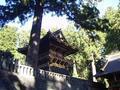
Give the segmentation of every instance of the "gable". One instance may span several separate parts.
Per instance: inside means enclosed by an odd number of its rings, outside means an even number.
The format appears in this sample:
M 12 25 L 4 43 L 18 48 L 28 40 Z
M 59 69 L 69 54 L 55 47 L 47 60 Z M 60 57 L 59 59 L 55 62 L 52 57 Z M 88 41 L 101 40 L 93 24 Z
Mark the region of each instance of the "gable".
M 58 30 L 52 33 L 53 36 L 57 39 L 58 39 L 63 42 L 68 44 L 68 43 L 63 34 L 61 30 L 61 29 Z

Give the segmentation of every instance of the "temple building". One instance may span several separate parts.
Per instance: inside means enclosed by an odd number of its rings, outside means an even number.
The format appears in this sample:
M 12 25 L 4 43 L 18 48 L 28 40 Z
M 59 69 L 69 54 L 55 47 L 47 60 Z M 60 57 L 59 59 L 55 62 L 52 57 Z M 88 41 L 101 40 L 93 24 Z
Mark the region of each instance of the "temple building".
M 46 35 L 41 39 L 40 40 L 39 56 L 38 61 L 37 67 L 39 67 L 41 69 L 50 71 L 59 73 L 67 75 L 70 75 L 70 72 L 73 67 L 73 63 L 72 60 L 65 59 L 65 57 L 78 51 L 77 50 L 77 49 L 70 46 L 64 36 L 61 30 L 56 30 L 58 31 L 52 32 L 48 31 Z M 21 48 L 18 49 L 20 53 L 27 55 L 28 47 L 29 46 L 25 46 L 27 47 Z
M 108 56 L 108 59 L 106 60 L 108 60 L 104 67 L 103 66 L 102 72 L 96 74 L 95 76 L 97 77 L 106 78 L 109 84 L 109 86 L 108 90 L 120 90 L 120 53 L 117 54 Z

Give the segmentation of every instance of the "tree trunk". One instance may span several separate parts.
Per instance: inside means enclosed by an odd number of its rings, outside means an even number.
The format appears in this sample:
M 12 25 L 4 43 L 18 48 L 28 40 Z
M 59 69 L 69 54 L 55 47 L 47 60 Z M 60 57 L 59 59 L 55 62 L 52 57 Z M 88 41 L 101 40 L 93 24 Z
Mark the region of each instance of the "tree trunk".
M 39 49 L 40 37 L 41 30 L 42 20 L 43 11 L 43 7 L 40 1 L 41 0 L 36 0 L 36 4 L 35 8 L 33 21 L 31 33 L 30 38 L 28 50 L 26 60 L 28 65 L 32 66 L 33 67 L 37 67 L 38 57 L 39 53 Z

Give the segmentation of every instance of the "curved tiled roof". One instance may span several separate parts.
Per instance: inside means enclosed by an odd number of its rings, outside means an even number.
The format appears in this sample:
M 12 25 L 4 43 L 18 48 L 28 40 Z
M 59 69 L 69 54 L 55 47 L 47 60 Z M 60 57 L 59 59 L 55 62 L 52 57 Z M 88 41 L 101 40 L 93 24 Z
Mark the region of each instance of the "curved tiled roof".
M 41 44 L 40 46 L 45 46 L 47 43 L 48 45 L 49 40 L 57 45 L 62 47 L 67 49 L 66 50 L 64 53 L 67 55 L 72 54 L 78 51 L 78 49 L 73 47 L 72 45 L 71 47 L 65 38 L 61 30 L 58 30 L 54 32 L 53 33 L 49 31 L 40 41 L 40 45 Z M 22 48 L 18 48 L 18 51 L 21 53 L 26 55 L 27 54 L 28 46 L 27 44 L 26 46 Z
M 116 73 L 120 72 L 120 52 L 119 54 L 108 56 L 108 60 L 106 64 L 105 65 L 102 70 L 104 71 L 100 73 L 98 75 L 98 72 L 95 76 L 97 77 L 110 75 L 114 73 Z

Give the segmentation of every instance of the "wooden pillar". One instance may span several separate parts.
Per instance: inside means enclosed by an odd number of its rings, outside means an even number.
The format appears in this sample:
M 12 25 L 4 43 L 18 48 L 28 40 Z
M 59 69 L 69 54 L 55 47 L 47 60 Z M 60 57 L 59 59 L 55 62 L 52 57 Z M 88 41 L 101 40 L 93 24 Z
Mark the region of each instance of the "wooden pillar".
M 96 70 L 95 61 L 95 57 L 93 52 L 92 54 L 92 63 L 91 61 L 92 72 L 93 82 L 97 82 L 96 76 L 95 78 L 94 75 L 96 75 Z
M 74 61 L 73 68 L 73 77 L 78 77 L 78 75 L 75 62 Z

